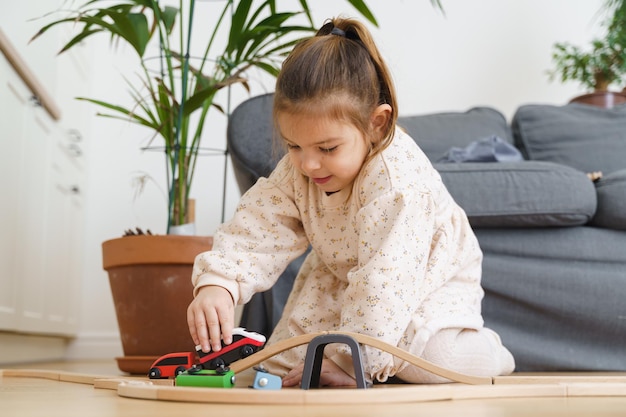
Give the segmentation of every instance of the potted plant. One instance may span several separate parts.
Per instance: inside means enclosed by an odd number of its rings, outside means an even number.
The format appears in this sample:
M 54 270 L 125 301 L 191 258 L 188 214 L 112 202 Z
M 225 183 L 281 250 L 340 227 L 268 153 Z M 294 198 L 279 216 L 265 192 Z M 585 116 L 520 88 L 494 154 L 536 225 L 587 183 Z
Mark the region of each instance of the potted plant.
M 211 248 L 211 237 L 171 235 L 187 229 L 193 216 L 189 196 L 207 115 L 212 108 L 222 111 L 214 99 L 221 90 L 237 84 L 246 87 L 246 71 L 253 66 L 275 76 L 283 58 L 300 38 L 313 33 L 316 29 L 306 0 L 299 0 L 297 10 L 285 11 L 279 9 L 277 0 L 224 0 L 223 8 L 203 46 L 204 52 L 198 60 L 191 60 L 190 44 L 201 42 L 191 36 L 197 15 L 194 0 L 173 0 L 165 4 L 156 0 L 88 0 L 77 8 L 63 13 L 62 17 L 43 26 L 33 40 L 57 25 L 69 26 L 78 31 L 58 53 L 64 52 L 96 35 L 107 34 L 115 44 L 125 43 L 136 53 L 139 64 L 139 81 L 127 76 L 128 88 L 133 101 L 131 107 L 90 98 L 78 98 L 103 108 L 99 115 L 141 125 L 152 131 L 154 140 L 161 140 L 167 167 L 165 174 L 168 190 L 168 235 L 157 236 L 140 232 L 131 236 L 109 240 L 103 243 L 103 266 L 108 272 L 125 357 L 117 359 L 120 369 L 132 373 L 146 373 L 155 358 L 167 353 L 194 349 L 186 325 L 186 309 L 192 297 L 190 278 L 193 261 L 196 255 Z M 355 9 L 375 25 L 376 21 L 363 0 L 347 0 Z M 154 58 L 148 51 L 157 44 L 159 71 L 155 72 Z M 217 42 L 220 34 L 227 34 L 225 42 Z
M 561 82 L 576 81 L 583 85 L 590 92 L 572 99 L 571 102 L 577 102 L 605 107 L 611 107 L 615 104 L 626 103 L 626 94 L 610 90 L 611 86 L 622 87 L 625 81 L 626 67 L 626 2 L 622 0 L 607 0 L 603 7 L 609 17 L 604 23 L 606 33 L 604 37 L 592 40 L 590 50 L 585 50 L 565 42 L 555 44 L 552 57 L 555 67 L 549 74 L 552 80 L 558 78 Z

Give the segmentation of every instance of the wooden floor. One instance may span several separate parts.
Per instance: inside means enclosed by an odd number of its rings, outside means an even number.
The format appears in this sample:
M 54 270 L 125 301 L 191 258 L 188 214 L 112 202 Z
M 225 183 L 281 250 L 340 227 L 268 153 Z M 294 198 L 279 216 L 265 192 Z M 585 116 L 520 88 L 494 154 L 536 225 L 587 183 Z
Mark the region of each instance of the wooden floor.
M 297 406 L 215 405 L 145 400 L 119 397 L 115 391 L 106 389 L 94 389 L 93 385 L 62 382 L 38 378 L 4 377 L 0 379 L 0 416 L 6 417 L 57 416 L 69 417 L 124 416 L 178 417 L 216 415 L 222 417 L 235 416 L 239 417 L 322 416 L 360 416 L 461 416 L 465 417 L 480 416 L 592 416 L 596 417 L 611 416 L 626 416 L 626 397 L 525 398 L 437 401 L 408 404 L 325 406 L 313 405 Z M 99 362 L 70 362 L 15 365 L 10 368 L 54 370 L 115 377 L 125 375 L 117 367 L 114 361 Z

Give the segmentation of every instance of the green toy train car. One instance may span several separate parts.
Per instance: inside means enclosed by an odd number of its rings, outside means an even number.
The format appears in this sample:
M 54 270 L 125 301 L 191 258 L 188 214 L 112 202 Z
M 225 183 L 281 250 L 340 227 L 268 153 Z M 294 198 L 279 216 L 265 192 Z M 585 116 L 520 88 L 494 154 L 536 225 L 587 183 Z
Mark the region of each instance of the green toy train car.
M 196 368 L 192 368 L 176 376 L 175 381 L 176 386 L 206 387 L 221 388 L 232 388 L 235 384 L 235 375 L 233 371 L 229 370 L 222 371 L 218 370 L 211 370 Z

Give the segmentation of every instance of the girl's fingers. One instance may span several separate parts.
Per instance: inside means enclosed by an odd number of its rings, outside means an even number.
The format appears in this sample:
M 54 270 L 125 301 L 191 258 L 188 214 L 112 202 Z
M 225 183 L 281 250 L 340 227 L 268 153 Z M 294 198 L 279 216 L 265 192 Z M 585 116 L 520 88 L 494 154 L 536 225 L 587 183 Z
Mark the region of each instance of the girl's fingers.
M 224 314 L 220 315 L 221 320 L 220 324 L 221 330 L 221 337 L 226 345 L 232 343 L 232 333 L 234 322 L 234 314 L 232 311 L 228 311 Z
M 196 303 L 192 303 L 188 309 L 187 318 L 190 334 L 195 344 L 200 345 L 203 351 L 207 352 L 210 350 L 209 337 L 204 311 L 196 306 Z
M 234 307 L 232 299 L 229 292 L 221 287 L 210 286 L 203 289 L 193 300 L 188 309 L 187 318 L 190 334 L 195 343 L 200 346 L 204 352 L 215 351 L 220 351 L 222 348 L 222 340 L 227 344 L 232 343 L 232 331 L 234 323 Z
M 290 387 L 297 386 L 301 384 L 302 377 L 304 365 L 298 365 L 290 371 L 288 373 L 282 380 L 282 385 L 285 387 Z
M 201 343 L 200 340 L 195 324 L 195 318 L 192 312 L 188 309 L 187 316 L 187 320 L 190 334 L 193 341 L 195 345 L 199 345 Z
M 222 346 L 222 335 L 220 323 L 218 313 L 212 309 L 207 312 L 206 322 L 205 329 L 209 328 L 208 329 L 208 342 L 210 345 L 212 350 L 216 352 L 221 350 Z
M 351 376 L 347 374 L 338 366 L 333 362 L 325 358 L 322 362 L 322 366 L 320 376 L 320 386 L 356 386 L 356 381 Z M 304 365 L 302 364 L 292 369 L 283 379 L 282 383 L 284 387 L 291 387 L 301 385 L 302 380 Z

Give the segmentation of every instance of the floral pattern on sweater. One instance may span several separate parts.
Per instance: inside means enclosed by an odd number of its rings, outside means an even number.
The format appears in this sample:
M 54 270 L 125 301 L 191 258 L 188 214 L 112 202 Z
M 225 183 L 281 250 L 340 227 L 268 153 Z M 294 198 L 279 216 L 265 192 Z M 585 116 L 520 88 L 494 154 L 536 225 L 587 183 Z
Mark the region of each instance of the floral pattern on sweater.
M 205 285 L 219 285 L 229 290 L 238 304 L 246 303 L 254 293 L 270 289 L 288 263 L 300 255 L 311 245 L 312 250 L 299 272 L 281 318 L 268 343 L 305 333 L 333 330 L 355 332 L 370 335 L 419 355 L 431 335 L 446 327 L 479 328 L 483 325 L 480 309 L 483 291 L 480 285 L 482 253 L 464 212 L 453 200 L 426 156 L 408 135 L 398 129 L 391 145 L 365 165 L 351 188 L 327 195 L 291 166 L 288 156 L 281 160 L 269 178 L 261 178 L 243 197 L 232 219 L 220 227 L 214 238 L 214 249 L 196 257 L 192 281 L 196 289 Z M 365 371 L 372 378 L 384 381 L 407 364 L 373 348 L 365 348 Z M 306 348 L 302 347 L 280 354 L 265 364 L 269 371 L 282 375 L 303 361 Z M 333 344 L 326 347 L 325 354 L 345 370 L 352 372 L 348 347 Z

